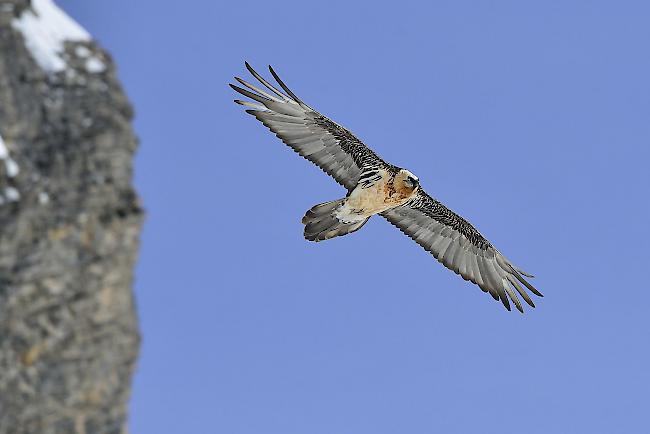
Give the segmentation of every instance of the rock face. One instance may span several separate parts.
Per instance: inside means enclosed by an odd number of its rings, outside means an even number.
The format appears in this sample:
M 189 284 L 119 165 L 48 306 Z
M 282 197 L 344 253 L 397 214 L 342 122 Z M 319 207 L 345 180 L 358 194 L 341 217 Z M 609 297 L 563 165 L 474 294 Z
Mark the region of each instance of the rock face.
M 126 405 L 139 345 L 139 336 L 131 288 L 143 213 L 132 185 L 132 159 L 137 143 L 130 124 L 133 112 L 116 78 L 111 58 L 88 35 L 48 0 L 0 0 L 0 434 L 41 433 L 125 433 Z

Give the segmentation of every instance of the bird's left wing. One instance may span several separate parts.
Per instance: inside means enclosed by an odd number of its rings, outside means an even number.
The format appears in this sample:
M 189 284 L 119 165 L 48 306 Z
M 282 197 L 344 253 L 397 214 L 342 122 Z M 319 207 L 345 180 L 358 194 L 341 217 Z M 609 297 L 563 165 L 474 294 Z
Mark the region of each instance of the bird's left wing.
M 284 84 L 271 67 L 270 72 L 286 94 L 279 90 L 260 75 L 248 63 L 244 63 L 248 70 L 265 88 L 260 88 L 240 78 L 234 77 L 247 89 L 231 84 L 231 88 L 256 102 L 234 100 L 238 104 L 250 107 L 246 112 L 254 116 L 272 131 L 286 144 L 302 156 L 311 161 L 349 190 L 355 187 L 362 175 L 374 172 L 377 168 L 386 164 L 373 151 L 368 148 L 348 130 L 319 113 L 304 103 Z
M 518 269 L 486 240 L 471 224 L 420 189 L 414 198 L 403 205 L 381 213 L 385 218 L 434 256 L 444 265 L 467 280 L 476 284 L 485 292 L 489 292 L 495 300 L 500 300 L 509 311 L 508 295 L 519 311 L 523 312 L 523 308 L 513 289 L 517 291 L 531 307 L 536 307 L 522 285 L 541 298 L 541 293 L 523 277 L 533 277 Z

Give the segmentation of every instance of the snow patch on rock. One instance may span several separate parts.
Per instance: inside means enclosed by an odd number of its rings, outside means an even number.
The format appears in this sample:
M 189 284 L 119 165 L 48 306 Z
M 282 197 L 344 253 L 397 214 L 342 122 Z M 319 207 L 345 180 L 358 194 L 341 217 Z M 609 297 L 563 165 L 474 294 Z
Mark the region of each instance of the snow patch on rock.
M 106 65 L 102 60 L 97 57 L 93 55 L 92 51 L 87 47 L 82 45 L 80 45 L 75 48 L 75 52 L 76 56 L 82 59 L 86 59 L 85 62 L 85 66 L 86 70 L 90 73 L 98 73 L 102 72 L 106 70 Z
M 90 57 L 86 62 L 85 66 L 87 71 L 91 73 L 99 73 L 105 71 L 106 67 L 106 65 L 101 60 L 96 57 Z
M 38 198 L 39 204 L 44 205 L 45 205 L 50 202 L 49 201 L 50 199 L 48 193 L 42 191 L 38 193 Z
M 1 135 L 0 137 L 0 160 L 4 161 L 7 176 L 14 177 L 18 175 L 19 171 L 19 167 L 17 163 L 10 157 L 9 152 Z
M 17 18 L 12 21 L 12 26 L 21 32 L 24 37 L 26 45 L 32 56 L 42 69 L 49 73 L 55 73 L 64 70 L 67 66 L 63 56 L 66 41 L 81 42 L 91 41 L 89 33 L 67 15 L 51 0 L 32 0 L 31 9 L 27 9 Z
M 20 194 L 16 188 L 12 187 L 6 187 L 5 190 L 4 194 L 8 202 L 14 202 L 19 200 L 20 198 Z

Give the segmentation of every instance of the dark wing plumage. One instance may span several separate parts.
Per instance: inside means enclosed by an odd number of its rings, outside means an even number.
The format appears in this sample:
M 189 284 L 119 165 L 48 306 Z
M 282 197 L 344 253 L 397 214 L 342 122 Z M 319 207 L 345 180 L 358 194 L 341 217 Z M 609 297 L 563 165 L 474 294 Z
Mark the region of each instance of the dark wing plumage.
M 254 116 L 272 131 L 286 144 L 302 156 L 311 161 L 351 191 L 357 184 L 362 174 L 386 165 L 373 151 L 368 148 L 348 130 L 319 113 L 304 103 L 284 84 L 271 67 L 269 69 L 274 78 L 287 94 L 283 93 L 265 79 L 246 62 L 247 70 L 267 89 L 262 89 L 236 77 L 234 78 L 248 89 L 231 84 L 234 90 L 257 102 L 234 100 L 239 104 L 250 107 L 246 112 Z
M 485 292 L 489 292 L 495 300 L 500 300 L 509 311 L 508 295 L 519 311 L 523 312 L 523 308 L 513 289 L 517 291 L 531 307 L 535 307 L 533 302 L 522 286 L 541 297 L 541 293 L 530 284 L 524 277 L 533 277 L 517 268 L 497 250 L 468 222 L 431 197 L 426 192 L 419 190 L 416 196 L 405 204 L 382 213 L 385 218 L 434 256 L 444 265 L 467 280 L 476 284 Z

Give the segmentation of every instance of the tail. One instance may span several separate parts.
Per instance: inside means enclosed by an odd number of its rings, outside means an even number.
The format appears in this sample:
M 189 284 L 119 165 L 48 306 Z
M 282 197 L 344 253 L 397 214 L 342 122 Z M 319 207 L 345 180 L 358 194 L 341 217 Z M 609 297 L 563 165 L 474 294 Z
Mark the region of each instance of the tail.
M 345 222 L 338 219 L 335 215 L 336 210 L 342 205 L 345 199 L 341 199 L 316 205 L 309 210 L 302 219 L 302 223 L 305 225 L 304 234 L 305 238 L 310 241 L 320 241 L 348 234 L 358 230 L 366 223 L 368 219 L 352 222 Z

